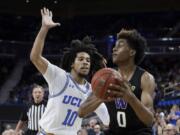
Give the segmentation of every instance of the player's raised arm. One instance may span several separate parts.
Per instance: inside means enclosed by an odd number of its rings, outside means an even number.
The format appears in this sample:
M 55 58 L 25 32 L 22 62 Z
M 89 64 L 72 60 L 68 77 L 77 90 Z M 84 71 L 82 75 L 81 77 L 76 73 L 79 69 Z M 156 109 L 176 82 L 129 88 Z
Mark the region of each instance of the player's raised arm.
M 44 8 L 42 10 L 41 8 L 42 24 L 42 25 L 38 34 L 35 40 L 30 54 L 30 58 L 32 62 L 41 73 L 44 74 L 47 68 L 48 64 L 47 60 L 42 56 L 42 53 L 44 46 L 45 39 L 47 34 L 49 30 L 50 29 L 57 26 L 60 26 L 60 23 L 55 23 L 52 19 L 53 15 L 51 11 L 48 10 L 50 9 Z

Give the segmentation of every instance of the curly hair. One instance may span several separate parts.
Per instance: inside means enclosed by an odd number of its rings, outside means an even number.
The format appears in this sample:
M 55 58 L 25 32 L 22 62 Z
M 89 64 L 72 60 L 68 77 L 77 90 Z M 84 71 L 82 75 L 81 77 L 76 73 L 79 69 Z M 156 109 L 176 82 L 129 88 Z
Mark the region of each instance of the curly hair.
M 64 54 L 63 55 L 61 64 L 61 68 L 68 72 L 72 71 L 71 70 L 71 66 L 74 62 L 77 55 L 77 53 L 81 52 L 85 52 L 89 54 L 90 55 L 91 63 L 91 68 L 90 72 L 96 72 L 93 70 L 96 70 L 100 68 L 101 60 L 100 58 L 99 60 L 99 56 L 97 61 L 96 57 L 98 53 L 99 54 L 94 44 L 92 44 L 91 38 L 87 36 L 81 41 L 79 40 L 72 40 L 71 43 L 71 47 L 69 48 L 65 48 Z
M 140 63 L 143 59 L 145 55 L 145 51 L 147 46 L 147 42 L 145 38 L 142 36 L 141 35 L 138 31 L 134 29 L 130 30 L 122 29 L 117 35 L 117 40 L 120 39 L 126 39 L 128 43 L 129 47 L 130 47 L 135 50 L 136 50 L 135 59 L 135 64 L 140 64 Z

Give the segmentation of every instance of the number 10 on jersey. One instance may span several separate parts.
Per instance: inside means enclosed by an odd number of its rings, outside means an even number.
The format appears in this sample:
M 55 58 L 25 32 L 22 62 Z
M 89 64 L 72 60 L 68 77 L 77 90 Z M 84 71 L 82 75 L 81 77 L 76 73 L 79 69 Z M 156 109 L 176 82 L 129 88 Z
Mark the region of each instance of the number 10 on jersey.
M 63 123 L 62 124 L 66 126 L 73 126 L 74 123 L 78 115 L 77 111 L 74 111 L 70 109 L 69 110 L 68 108 L 66 117 Z

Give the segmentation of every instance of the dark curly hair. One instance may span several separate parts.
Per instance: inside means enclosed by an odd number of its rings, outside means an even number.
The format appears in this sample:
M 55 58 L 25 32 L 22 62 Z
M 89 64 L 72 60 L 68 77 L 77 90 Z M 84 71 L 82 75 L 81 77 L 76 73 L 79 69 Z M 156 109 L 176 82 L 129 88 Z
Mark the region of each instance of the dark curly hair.
M 134 29 L 130 30 L 122 29 L 117 35 L 117 40 L 120 39 L 126 39 L 128 43 L 129 47 L 130 47 L 135 50 L 136 50 L 135 59 L 135 64 L 140 64 L 140 63 L 143 59 L 145 55 L 145 51 L 147 46 L 147 42 L 145 38 L 142 36 L 141 35 L 138 31 Z
M 61 64 L 61 68 L 68 72 L 72 71 L 71 70 L 71 66 L 74 62 L 77 55 L 77 53 L 81 52 L 85 52 L 89 54 L 90 55 L 91 63 L 91 68 L 90 72 L 95 72 L 95 70 L 99 69 L 101 65 L 101 61 L 104 60 L 96 56 L 100 56 L 100 55 L 95 47 L 95 46 L 92 42 L 90 37 L 86 36 L 82 41 L 80 40 L 72 40 L 71 43 L 71 47 L 69 48 L 65 48 L 64 54 L 63 55 Z

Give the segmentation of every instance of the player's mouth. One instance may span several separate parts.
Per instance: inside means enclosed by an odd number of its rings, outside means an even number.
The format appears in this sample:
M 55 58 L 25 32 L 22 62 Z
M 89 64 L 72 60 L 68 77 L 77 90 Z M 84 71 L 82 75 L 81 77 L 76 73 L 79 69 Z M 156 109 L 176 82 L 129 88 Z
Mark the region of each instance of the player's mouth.
M 88 70 L 90 68 L 86 67 L 83 67 L 80 69 L 84 70 Z
M 89 68 L 87 67 L 82 67 L 81 70 L 82 72 L 87 73 L 89 70 Z
M 115 53 L 113 53 L 112 56 L 115 57 L 118 55 Z

